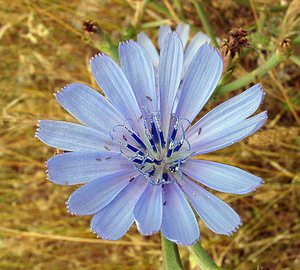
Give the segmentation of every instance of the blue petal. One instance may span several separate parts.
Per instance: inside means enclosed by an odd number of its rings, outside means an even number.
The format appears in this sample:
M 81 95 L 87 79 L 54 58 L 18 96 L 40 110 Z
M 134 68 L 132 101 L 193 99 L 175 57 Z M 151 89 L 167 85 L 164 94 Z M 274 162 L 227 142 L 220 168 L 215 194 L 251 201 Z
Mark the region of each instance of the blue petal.
M 119 146 L 111 142 L 111 139 L 108 134 L 97 131 L 89 127 L 83 126 L 78 124 L 61 121 L 41 120 L 39 123 L 39 127 L 37 130 L 36 135 L 41 141 L 50 146 L 64 150 L 69 151 L 77 151 L 81 152 L 96 151 L 106 151 L 119 152 Z
M 150 235 L 160 230 L 162 219 L 162 190 L 161 186 L 156 186 L 149 184 L 146 189 L 140 198 L 136 205 L 134 210 L 134 214 L 137 225 L 138 230 L 144 235 Z
M 221 149 L 231 145 L 245 138 L 255 132 L 264 125 L 267 118 L 267 112 L 263 112 L 233 125 L 230 125 L 230 119 L 227 119 L 220 127 L 216 127 L 212 129 L 207 129 L 207 130 L 203 128 L 197 138 L 189 140 L 193 151 L 193 155 L 197 155 L 207 153 Z
M 196 55 L 193 61 L 189 67 L 183 79 L 182 87 L 182 91 L 177 108 L 177 114 L 179 118 L 183 118 L 188 119 L 191 123 L 205 104 L 212 94 L 221 76 L 223 67 L 222 59 L 217 51 L 208 45 L 203 45 L 199 50 Z
M 124 119 L 108 100 L 99 93 L 91 88 L 85 85 L 76 83 L 64 87 L 56 96 L 56 98 L 60 105 L 82 123 L 99 130 L 110 130 L 118 124 L 123 123 Z
M 191 63 L 197 52 L 202 45 L 210 43 L 211 39 L 205 34 L 201 32 L 198 32 L 193 38 L 187 47 L 185 51 L 184 60 L 184 68 L 186 71 L 188 67 Z
M 159 63 L 159 55 L 153 43 L 147 35 L 143 32 L 142 32 L 137 35 L 137 43 L 141 45 L 147 52 L 155 68 L 158 67 Z
M 155 79 L 153 66 L 151 60 L 148 55 L 145 49 L 138 44 L 131 40 L 119 44 L 119 52 L 121 67 L 127 78 L 134 92 L 139 105 L 142 112 L 145 105 L 149 110 L 153 111 L 157 111 L 158 102 L 157 102 L 156 98 Z
M 57 184 L 64 185 L 71 185 L 83 183 L 88 182 L 106 175 L 112 174 L 121 171 L 126 171 L 130 169 L 130 168 L 134 169 L 133 164 L 119 154 L 118 153 L 98 152 L 82 153 L 84 152 L 71 152 L 55 156 L 48 160 L 47 164 L 48 170 L 48 176 L 51 181 Z
M 253 191 L 263 184 L 263 182 L 261 178 L 235 167 L 214 162 L 203 160 L 188 160 L 181 168 L 184 173 L 208 187 L 218 191 L 236 194 L 245 194 Z
M 222 103 L 218 106 L 209 112 L 192 126 L 192 128 L 187 131 L 187 137 L 191 139 L 192 138 L 196 137 L 200 127 L 205 134 L 208 130 L 217 129 L 223 129 L 227 126 L 224 125 L 234 125 L 240 122 L 248 117 L 254 113 L 258 108 L 262 101 L 264 96 L 264 92 L 260 84 L 257 84 L 252 87 L 238 95 Z M 201 137 L 198 138 L 201 140 Z
M 159 28 L 158 39 L 158 43 L 161 50 L 163 49 L 165 42 L 165 40 L 169 33 L 173 32 L 172 31 L 171 27 L 168 25 L 164 25 Z
M 190 26 L 187 24 L 179 23 L 176 28 L 176 32 L 177 32 L 182 42 L 183 48 L 185 48 L 189 38 Z
M 161 229 L 164 236 L 168 239 L 174 242 L 184 245 L 191 245 L 199 239 L 200 233 L 198 224 L 194 214 L 183 193 L 180 189 L 176 183 L 164 185 L 163 204 L 163 218 L 162 225 Z
M 143 176 L 139 176 L 133 181 L 121 192 L 118 195 L 112 202 L 95 214 L 91 222 L 91 226 L 93 231 L 99 236 L 104 239 L 115 240 L 121 237 L 127 232 L 134 221 L 133 211 L 136 203 L 146 188 L 147 182 Z
M 107 56 L 103 54 L 99 54 L 91 59 L 91 69 L 97 83 L 100 87 L 105 93 L 112 103 L 123 115 L 126 119 L 130 119 L 136 121 L 142 115 L 133 91 L 126 77 L 118 65 L 111 59 Z
M 241 225 L 241 221 L 239 217 L 235 211 L 229 206 L 221 200 L 212 194 L 190 180 L 186 178 L 181 183 L 183 190 L 198 214 L 205 224 L 214 232 L 219 234 L 230 235 Z
M 161 118 L 162 122 L 163 132 L 166 137 L 168 132 L 170 119 L 170 115 L 176 95 L 180 82 L 182 73 L 183 57 L 183 50 L 181 41 L 176 32 L 170 32 L 165 39 L 165 43 L 160 54 L 159 75 L 160 106 L 161 112 Z
M 131 169 L 131 170 L 124 171 L 101 177 L 86 184 L 79 188 L 71 194 L 67 203 L 69 212 L 76 215 L 90 215 L 96 213 L 107 205 L 130 183 L 131 179 L 137 175 L 136 171 Z

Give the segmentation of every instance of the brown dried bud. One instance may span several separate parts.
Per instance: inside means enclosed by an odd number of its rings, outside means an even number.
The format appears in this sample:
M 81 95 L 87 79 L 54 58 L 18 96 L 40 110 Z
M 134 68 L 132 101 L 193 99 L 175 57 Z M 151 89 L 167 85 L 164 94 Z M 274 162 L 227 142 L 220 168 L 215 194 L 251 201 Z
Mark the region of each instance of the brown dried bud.
M 222 47 L 226 47 L 227 51 L 230 52 L 232 59 L 237 54 L 235 53 L 239 53 L 242 47 L 249 47 L 249 44 L 247 36 L 248 32 L 245 30 L 241 28 L 232 28 L 234 29 L 230 30 L 228 37 L 225 40 L 225 42 L 223 42 Z
M 291 49 L 292 45 L 292 42 L 290 38 L 284 38 L 280 43 L 280 47 L 282 51 L 286 53 L 290 53 L 292 48 Z
M 238 54 L 243 47 L 249 47 L 248 37 L 247 36 L 248 32 L 245 30 L 241 28 L 233 28 L 229 33 L 227 37 L 228 38 L 223 39 L 220 49 L 220 54 L 222 55 L 224 64 L 224 69 L 228 69 L 227 68 L 230 64 L 232 59 L 234 58 L 236 54 Z
M 93 22 L 90 20 L 85 20 L 87 21 L 83 21 L 82 26 L 83 31 L 90 33 L 96 33 L 98 29 L 98 28 L 97 24 Z

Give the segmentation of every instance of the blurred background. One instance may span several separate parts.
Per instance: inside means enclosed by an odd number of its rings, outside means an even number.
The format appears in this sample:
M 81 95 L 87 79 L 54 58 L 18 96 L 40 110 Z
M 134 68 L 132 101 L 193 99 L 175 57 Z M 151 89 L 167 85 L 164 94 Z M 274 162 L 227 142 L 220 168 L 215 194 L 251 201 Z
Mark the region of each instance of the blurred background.
M 139 31 L 144 31 L 156 42 L 158 27 L 164 24 L 175 26 L 179 21 L 191 24 L 191 37 L 198 31 L 208 31 L 203 19 L 203 12 L 214 33 L 221 41 L 220 50 L 226 64 L 222 85 L 250 75 L 249 82 L 237 89 L 220 87 L 201 114 L 256 82 L 260 81 L 267 92 L 261 110 L 268 110 L 269 118 L 264 128 L 249 138 L 224 150 L 200 157 L 237 166 L 264 178 L 265 185 L 252 194 L 241 196 L 217 194 L 234 208 L 242 218 L 244 225 L 231 237 L 215 235 L 201 223 L 201 243 L 219 265 L 238 270 L 263 270 L 300 269 L 300 136 L 300 68 L 300 37 L 300 1 L 252 0 L 205 0 L 201 1 L 175 0 L 89 0 L 81 1 L 43 0 L 39 1 L 13 0 L 0 0 L 0 113 L 0 269 L 105 269 L 161 269 L 161 255 L 160 236 L 143 237 L 133 228 L 121 240 L 112 242 L 98 239 L 89 230 L 90 217 L 76 217 L 66 213 L 65 202 L 68 196 L 76 187 L 57 186 L 46 180 L 44 162 L 55 154 L 54 150 L 34 138 L 35 126 L 38 119 L 75 120 L 58 106 L 52 94 L 70 82 L 83 82 L 99 90 L 92 78 L 88 63 L 89 58 L 101 50 L 115 57 L 116 47 L 119 41 L 134 38 Z M 199 269 L 185 248 L 179 248 L 186 269 Z

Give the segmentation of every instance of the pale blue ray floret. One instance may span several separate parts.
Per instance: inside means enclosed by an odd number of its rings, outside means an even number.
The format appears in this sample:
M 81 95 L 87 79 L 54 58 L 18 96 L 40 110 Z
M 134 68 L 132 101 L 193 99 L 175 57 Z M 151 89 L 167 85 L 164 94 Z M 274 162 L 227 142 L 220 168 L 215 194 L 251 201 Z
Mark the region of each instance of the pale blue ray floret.
M 219 105 L 197 121 L 194 120 L 212 94 L 222 74 L 222 59 L 216 50 L 208 44 L 209 40 L 204 34 L 198 32 L 189 44 L 189 27 L 181 23 L 174 32 L 167 26 L 161 27 L 158 40 L 160 51 L 159 53 L 145 33 L 138 34 L 138 42 L 130 41 L 120 43 L 119 48 L 120 66 L 102 52 L 91 59 L 91 69 L 95 79 L 105 96 L 85 85 L 76 83 L 67 86 L 55 95 L 59 104 L 78 120 L 81 124 L 50 120 L 40 120 L 36 136 L 47 145 L 67 151 L 48 160 L 48 178 L 55 183 L 63 185 L 85 184 L 72 193 L 67 203 L 70 213 L 78 215 L 92 215 L 91 228 L 100 238 L 115 240 L 123 236 L 135 221 L 139 231 L 145 236 L 161 231 L 167 239 L 183 245 L 190 245 L 199 239 L 200 233 L 198 223 L 191 206 L 207 226 L 216 233 L 230 235 L 240 226 L 241 220 L 233 209 L 213 194 L 205 190 L 203 186 L 222 192 L 237 194 L 245 194 L 253 191 L 263 183 L 262 179 L 238 168 L 206 160 L 195 159 L 196 156 L 218 150 L 231 145 L 250 135 L 262 127 L 268 117 L 265 111 L 252 116 L 262 102 L 264 92 L 258 83 L 247 90 Z

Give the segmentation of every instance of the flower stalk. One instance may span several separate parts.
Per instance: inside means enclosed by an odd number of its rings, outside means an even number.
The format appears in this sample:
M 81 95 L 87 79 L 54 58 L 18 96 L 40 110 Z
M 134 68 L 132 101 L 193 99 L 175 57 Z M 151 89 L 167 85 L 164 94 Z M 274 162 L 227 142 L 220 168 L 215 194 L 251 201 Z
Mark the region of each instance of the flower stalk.
M 163 236 L 163 234 L 161 234 L 162 247 L 163 267 L 164 270 L 183 270 L 183 267 L 180 258 L 177 245 L 173 242 L 170 241 Z
M 268 60 L 259 67 L 251 72 L 230 83 L 223 85 L 217 87 L 215 92 L 217 93 L 224 94 L 246 86 L 257 79 L 262 77 L 265 75 L 272 69 L 278 65 L 282 62 L 287 59 L 287 57 L 283 52 L 277 51 L 276 53 L 271 56 Z
M 206 252 L 202 247 L 200 243 L 199 242 L 193 245 L 188 248 L 189 250 L 194 256 L 201 270 L 225 270 L 224 268 L 220 267 L 218 267 Z

